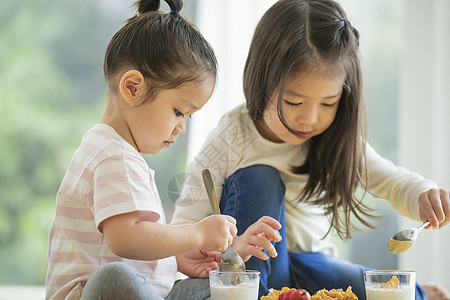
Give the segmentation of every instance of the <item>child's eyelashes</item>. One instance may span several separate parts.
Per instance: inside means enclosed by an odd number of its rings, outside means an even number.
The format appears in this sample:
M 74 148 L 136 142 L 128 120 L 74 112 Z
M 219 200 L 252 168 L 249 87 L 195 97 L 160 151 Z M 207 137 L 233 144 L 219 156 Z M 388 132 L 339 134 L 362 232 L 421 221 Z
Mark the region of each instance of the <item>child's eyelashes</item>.
M 326 103 L 321 104 L 326 107 L 333 107 L 338 103 L 336 102 L 328 104 Z
M 176 109 L 174 109 L 175 113 L 176 116 L 179 117 L 184 117 L 184 114 L 178 110 Z
M 174 109 L 176 117 L 180 117 L 183 118 L 185 117 L 192 118 L 192 115 L 187 115 L 178 110 L 179 109 Z
M 290 106 L 298 106 L 302 104 L 302 102 L 295 103 L 285 100 L 284 101 L 285 103 Z
M 283 101 L 289 106 L 295 107 L 299 106 L 303 104 L 303 102 L 298 102 L 296 103 L 285 100 Z M 322 103 L 321 105 L 328 108 L 329 106 L 330 108 L 336 106 L 338 102 L 336 101 L 337 102 L 329 103 Z

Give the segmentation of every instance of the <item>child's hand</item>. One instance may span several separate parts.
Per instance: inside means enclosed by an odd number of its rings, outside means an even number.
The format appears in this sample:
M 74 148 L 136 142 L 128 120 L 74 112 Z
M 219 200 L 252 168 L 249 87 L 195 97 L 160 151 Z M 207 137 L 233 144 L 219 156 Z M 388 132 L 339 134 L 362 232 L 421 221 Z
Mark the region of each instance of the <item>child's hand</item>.
M 200 249 L 196 249 L 198 250 L 194 250 L 182 253 L 176 256 L 178 267 L 178 271 L 188 276 L 193 277 L 198 277 L 205 278 L 209 276 L 209 271 L 212 270 L 218 269 L 221 257 L 220 252 L 207 251 Z
M 251 256 L 255 256 L 263 260 L 267 260 L 269 256 L 261 250 L 266 250 L 272 258 L 278 255 L 274 247 L 270 242 L 271 241 L 279 242 L 282 238 L 278 231 L 281 227 L 281 224 L 276 220 L 268 216 L 263 216 L 256 222 L 249 226 L 245 232 L 240 236 L 234 239 L 232 247 L 242 258 L 245 262 L 249 260 Z
M 420 217 L 422 221 L 429 221 L 430 225 L 424 228 L 442 228 L 450 223 L 450 190 L 444 189 L 438 189 L 434 188 L 420 194 L 418 200 L 420 212 Z
M 215 214 L 217 215 L 212 215 L 205 218 L 201 221 L 195 224 L 199 229 L 201 241 L 201 245 L 200 248 L 210 251 L 217 251 L 221 252 L 225 250 L 233 241 L 233 239 L 237 232 L 236 224 L 236 220 L 232 217 L 227 215 L 223 215 Z

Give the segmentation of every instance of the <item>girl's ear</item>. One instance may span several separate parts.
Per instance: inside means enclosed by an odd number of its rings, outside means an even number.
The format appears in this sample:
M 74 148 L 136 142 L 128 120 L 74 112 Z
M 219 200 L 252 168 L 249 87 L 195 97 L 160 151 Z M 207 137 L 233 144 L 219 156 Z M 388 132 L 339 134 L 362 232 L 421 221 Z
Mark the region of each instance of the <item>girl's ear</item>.
M 125 73 L 122 77 L 120 81 L 119 86 L 120 92 L 124 100 L 131 106 L 135 105 L 138 99 L 144 95 L 146 91 L 146 84 L 143 75 L 139 71 L 135 70 L 130 70 Z

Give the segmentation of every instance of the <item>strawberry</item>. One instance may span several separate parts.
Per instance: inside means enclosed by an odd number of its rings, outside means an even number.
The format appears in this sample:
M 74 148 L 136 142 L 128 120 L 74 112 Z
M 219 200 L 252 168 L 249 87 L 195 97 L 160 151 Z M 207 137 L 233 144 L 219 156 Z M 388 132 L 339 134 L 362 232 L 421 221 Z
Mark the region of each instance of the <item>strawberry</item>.
M 279 295 L 278 300 L 308 300 L 310 299 L 310 295 L 309 292 L 303 289 L 292 289 L 288 291 L 286 291 L 284 292 Z

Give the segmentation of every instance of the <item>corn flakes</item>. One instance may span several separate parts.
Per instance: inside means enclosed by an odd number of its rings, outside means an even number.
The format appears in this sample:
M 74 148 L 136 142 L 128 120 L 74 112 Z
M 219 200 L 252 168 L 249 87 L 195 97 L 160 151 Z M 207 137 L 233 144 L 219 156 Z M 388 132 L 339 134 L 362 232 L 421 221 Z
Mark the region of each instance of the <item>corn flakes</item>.
M 324 289 L 317 291 L 311 298 L 311 300 L 333 300 L 337 299 L 348 300 L 356 300 L 358 299 L 356 295 L 352 292 L 352 289 L 350 285 L 345 292 L 341 289 L 334 289 L 327 291 L 329 290 Z
M 398 289 L 399 287 L 399 278 L 398 280 L 397 276 L 393 276 L 388 282 L 381 284 L 380 288 L 393 289 Z

